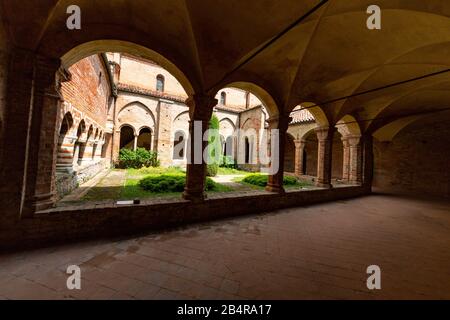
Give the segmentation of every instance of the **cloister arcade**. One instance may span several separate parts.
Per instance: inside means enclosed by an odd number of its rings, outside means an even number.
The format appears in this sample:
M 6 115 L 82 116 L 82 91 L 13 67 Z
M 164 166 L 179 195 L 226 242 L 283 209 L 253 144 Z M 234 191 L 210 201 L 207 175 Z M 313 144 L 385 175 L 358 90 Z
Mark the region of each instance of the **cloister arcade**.
M 407 10 L 400 3 L 388 4 L 386 28 L 376 33 L 365 29 L 366 1 L 346 2 L 332 1 L 311 11 L 315 1 L 281 1 L 253 10 L 241 1 L 227 1 L 217 5 L 197 2 L 120 2 L 99 0 L 91 3 L 74 1 L 83 5 L 83 32 L 68 30 L 65 25 L 67 1 L 47 1 L 35 9 L 29 1 L 1 2 L 0 31 L 1 69 L 7 76 L 1 78 L 1 175 L 3 203 L 1 224 L 7 231 L 0 234 L 4 243 L 84 237 L 102 233 L 120 233 L 124 228 L 133 230 L 226 216 L 231 204 L 236 206 L 235 215 L 263 210 L 257 199 L 271 199 L 270 208 L 276 209 L 324 200 L 334 200 L 371 193 L 374 173 L 385 172 L 390 169 L 374 170 L 374 144 L 384 151 L 382 141 L 391 141 L 405 129 L 433 116 L 435 121 L 445 120 L 450 80 L 444 71 L 431 78 L 421 76 L 441 70 L 448 62 L 449 22 L 441 17 L 448 5 L 430 6 L 415 1 Z M 160 144 L 171 146 L 161 154 L 162 163 L 190 158 L 186 165 L 186 186 L 181 201 L 158 206 L 90 208 L 96 217 L 83 220 L 82 210 L 66 213 L 55 210 L 57 172 L 84 171 L 88 177 L 90 168 L 110 166 L 120 147 L 153 149 Z M 169 85 L 167 73 L 158 78 L 159 109 L 172 110 L 183 104 L 188 108 L 170 119 L 184 124 L 183 136 L 177 129 L 166 136 L 157 126 L 154 112 L 138 99 L 120 102 L 121 108 L 113 115 L 109 113 L 117 92 L 125 88 L 108 87 L 106 80 L 96 89 L 112 97 L 97 103 L 112 118 L 116 117 L 123 126 L 109 127 L 109 120 L 101 123 L 90 116 L 76 112 L 71 105 L 61 101 L 65 83 L 70 81 L 67 70 L 76 63 L 91 56 L 118 52 L 153 61 L 175 78 L 186 93 L 185 100 L 170 102 L 165 92 Z M 196 163 L 193 153 L 174 154 L 174 144 L 186 144 L 188 150 L 194 147 L 193 140 L 186 137 L 194 132 L 194 120 L 202 123 L 202 134 L 206 131 L 214 109 L 228 103 L 230 96 L 224 89 L 232 87 L 247 92 L 259 99 L 266 112 L 250 124 L 220 119 L 224 145 L 233 145 L 231 152 L 252 170 L 250 162 L 258 163 L 258 150 L 262 132 L 279 131 L 279 170 L 269 176 L 266 190 L 253 198 L 207 199 L 205 192 L 206 162 Z M 285 192 L 282 178 L 287 170 L 298 176 L 313 176 L 317 189 L 310 192 Z M 257 127 L 256 133 L 241 140 L 232 139 L 232 131 Z M 315 118 L 297 123 L 295 117 L 303 112 L 299 107 L 307 110 Z M 309 17 L 282 34 L 283 28 L 300 17 Z M 144 122 L 136 123 L 127 118 L 132 108 Z M 426 28 L 418 28 L 417 18 L 431 18 Z M 172 216 L 157 215 L 149 217 L 144 213 L 159 211 L 173 212 Z M 441 181 L 438 193 L 447 197 L 446 181 Z M 131 11 L 143 14 L 131 20 L 125 13 Z M 34 8 L 16 16 L 22 6 L 29 5 Z M 333 188 L 336 179 L 345 185 L 341 188 Z M 230 19 L 223 19 L 223 12 L 230 12 Z M 211 43 L 219 34 L 224 34 L 224 38 Z M 106 70 L 102 77 L 115 77 Z M 136 94 L 130 86 L 129 96 Z M 100 11 L 104 20 L 97 21 Z M 394 21 L 398 31 L 392 32 Z M 414 11 L 413 17 L 404 13 Z

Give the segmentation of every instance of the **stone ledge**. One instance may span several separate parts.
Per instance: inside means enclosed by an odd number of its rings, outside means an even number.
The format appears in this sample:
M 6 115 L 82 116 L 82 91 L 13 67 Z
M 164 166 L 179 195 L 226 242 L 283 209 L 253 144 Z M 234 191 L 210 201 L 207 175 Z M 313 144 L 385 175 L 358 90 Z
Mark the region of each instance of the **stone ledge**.
M 200 203 L 194 203 L 184 200 L 129 206 L 113 206 L 103 205 L 82 210 L 78 209 L 65 208 L 40 212 L 32 218 L 22 219 L 13 227 L 0 234 L 0 249 L 16 249 L 28 247 L 37 247 L 52 244 L 85 239 L 95 239 L 114 236 L 120 236 L 142 232 L 146 232 L 188 224 L 236 216 L 262 213 L 280 209 L 351 198 L 369 194 L 371 190 L 359 186 L 322 190 L 320 189 L 288 192 L 284 194 L 268 193 L 258 193 L 227 198 L 208 199 Z

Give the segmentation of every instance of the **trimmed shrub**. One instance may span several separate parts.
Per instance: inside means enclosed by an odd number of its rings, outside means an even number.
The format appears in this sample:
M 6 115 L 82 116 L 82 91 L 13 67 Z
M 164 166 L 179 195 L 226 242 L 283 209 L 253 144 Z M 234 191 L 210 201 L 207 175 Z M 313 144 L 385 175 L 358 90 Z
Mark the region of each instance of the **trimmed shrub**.
M 213 177 L 217 176 L 219 167 L 217 164 L 209 164 L 211 165 L 207 165 L 207 174 L 205 174 L 209 177 Z
M 186 177 L 182 174 L 164 174 L 160 175 L 151 175 L 146 177 L 139 181 L 140 187 L 145 190 L 156 193 L 160 193 L 181 192 L 184 190 Z M 211 179 L 207 177 L 205 185 L 205 190 L 207 191 L 216 190 L 217 184 Z
M 224 168 L 237 169 L 237 165 L 234 160 L 231 156 L 221 156 L 220 165 L 220 167 Z
M 119 167 L 124 168 L 134 168 L 138 169 L 144 167 L 157 167 L 161 164 L 157 158 L 157 152 L 149 151 L 143 148 L 139 148 L 135 151 L 128 149 L 124 148 L 119 151 Z
M 257 186 L 264 187 L 267 185 L 268 181 L 268 177 L 267 175 L 257 174 L 252 174 L 247 176 L 242 180 L 243 182 Z M 283 180 L 283 184 L 286 185 L 294 185 L 298 184 L 298 182 L 296 178 L 289 176 L 284 176 Z

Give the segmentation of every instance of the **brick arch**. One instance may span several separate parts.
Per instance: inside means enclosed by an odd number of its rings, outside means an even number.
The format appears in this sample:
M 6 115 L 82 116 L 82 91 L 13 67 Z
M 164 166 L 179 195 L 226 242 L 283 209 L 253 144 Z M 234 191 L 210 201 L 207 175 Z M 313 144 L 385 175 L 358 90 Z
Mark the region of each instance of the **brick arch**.
M 194 77 L 196 73 L 189 74 L 182 71 L 178 64 L 174 63 L 163 55 L 156 51 L 133 42 L 120 40 L 102 40 L 104 39 L 84 42 L 79 44 L 63 54 L 61 58 L 63 64 L 66 68 L 89 56 L 105 52 L 118 52 L 125 53 L 141 57 L 155 62 L 174 76 L 180 83 L 185 91 L 189 95 L 193 95 L 196 91 L 201 92 L 199 82 Z

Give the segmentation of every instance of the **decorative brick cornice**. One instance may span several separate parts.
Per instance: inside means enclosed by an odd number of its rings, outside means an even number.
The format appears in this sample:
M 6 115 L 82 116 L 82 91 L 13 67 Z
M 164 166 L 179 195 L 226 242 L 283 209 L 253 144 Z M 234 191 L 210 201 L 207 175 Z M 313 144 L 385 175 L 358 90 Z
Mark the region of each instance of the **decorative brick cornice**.
M 119 83 L 117 86 L 118 91 L 119 91 L 138 94 L 142 95 L 149 96 L 156 98 L 160 98 L 169 100 L 174 102 L 185 103 L 186 99 L 186 97 L 175 95 L 169 94 L 167 93 L 154 90 L 142 88 L 140 87 L 127 84 Z

